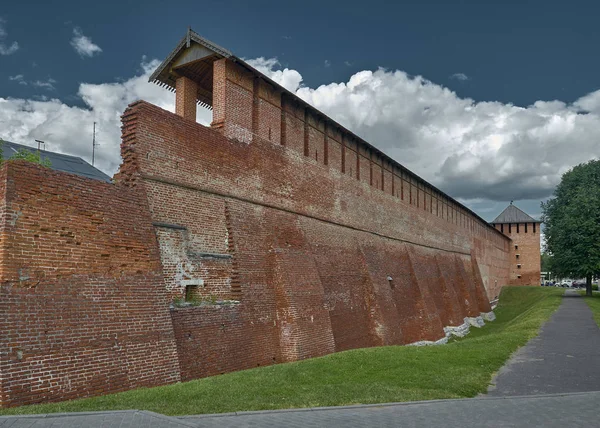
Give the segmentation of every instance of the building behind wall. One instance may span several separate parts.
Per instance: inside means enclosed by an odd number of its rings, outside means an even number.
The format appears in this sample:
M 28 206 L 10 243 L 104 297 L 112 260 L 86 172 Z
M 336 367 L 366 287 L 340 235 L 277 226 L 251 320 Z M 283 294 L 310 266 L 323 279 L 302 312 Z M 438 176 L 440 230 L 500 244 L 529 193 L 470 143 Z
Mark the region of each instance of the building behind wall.
M 541 280 L 540 226 L 541 222 L 533 218 L 518 208 L 512 202 L 491 224 L 498 230 L 511 238 L 510 251 L 510 276 L 508 285 L 539 285 Z

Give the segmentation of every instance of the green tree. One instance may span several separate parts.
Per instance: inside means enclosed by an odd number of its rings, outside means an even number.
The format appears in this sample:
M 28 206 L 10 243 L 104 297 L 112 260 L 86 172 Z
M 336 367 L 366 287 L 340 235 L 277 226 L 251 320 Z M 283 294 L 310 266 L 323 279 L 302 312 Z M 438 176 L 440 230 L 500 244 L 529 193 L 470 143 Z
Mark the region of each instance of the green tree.
M 10 157 L 10 160 L 25 160 L 29 162 L 36 163 L 46 167 L 50 167 L 51 163 L 49 159 L 42 157 L 39 151 L 32 151 L 25 149 L 20 149 L 19 151 Z
M 593 160 L 587 163 L 578 165 L 563 175 L 561 182 L 554 191 L 554 197 L 547 202 L 542 204 L 543 215 L 542 219 L 545 224 L 546 247 L 553 257 L 552 270 L 561 277 L 570 276 L 576 278 L 586 277 L 586 294 L 592 296 L 592 277 L 600 272 L 600 160 Z
M 43 158 L 40 152 L 38 151 L 24 149 L 20 149 L 18 152 L 11 156 L 8 160 L 26 160 L 26 161 L 39 164 L 45 167 L 51 167 L 51 161 L 47 158 Z M 0 163 L 4 161 L 2 147 L 4 141 L 0 139 Z
M 552 265 L 553 261 L 553 257 L 550 253 L 546 252 L 542 252 L 541 255 L 541 270 L 544 272 L 551 272 L 554 270 Z

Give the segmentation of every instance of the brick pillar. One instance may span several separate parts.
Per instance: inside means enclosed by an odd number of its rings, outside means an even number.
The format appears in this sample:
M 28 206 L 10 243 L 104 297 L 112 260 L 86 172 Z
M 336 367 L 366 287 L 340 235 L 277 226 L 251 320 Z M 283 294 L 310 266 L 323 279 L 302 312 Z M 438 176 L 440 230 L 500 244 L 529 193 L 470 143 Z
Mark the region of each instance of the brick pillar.
M 211 127 L 221 132 L 228 138 L 249 144 L 252 140 L 253 117 L 257 117 L 254 111 L 254 89 L 255 85 L 253 75 L 240 66 L 224 58 L 213 62 L 213 120 Z
M 196 119 L 197 92 L 198 86 L 196 82 L 186 77 L 179 77 L 176 81 L 176 114 L 183 117 L 183 118 L 195 121 Z

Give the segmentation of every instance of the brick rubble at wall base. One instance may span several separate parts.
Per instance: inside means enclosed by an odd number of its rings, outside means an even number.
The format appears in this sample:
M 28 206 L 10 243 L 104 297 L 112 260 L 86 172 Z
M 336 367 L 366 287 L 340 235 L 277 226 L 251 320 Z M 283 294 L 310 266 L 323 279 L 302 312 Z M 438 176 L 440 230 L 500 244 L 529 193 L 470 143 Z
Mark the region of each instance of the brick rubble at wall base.
M 484 326 L 486 321 L 490 322 L 496 319 L 495 315 L 492 310 L 491 312 L 483 313 L 477 317 L 464 317 L 464 323 L 459 326 L 450 326 L 444 327 L 445 337 L 442 338 L 436 341 L 418 341 L 405 346 L 423 346 L 447 344 L 450 336 L 464 337 L 470 332 L 470 325 L 479 328 Z

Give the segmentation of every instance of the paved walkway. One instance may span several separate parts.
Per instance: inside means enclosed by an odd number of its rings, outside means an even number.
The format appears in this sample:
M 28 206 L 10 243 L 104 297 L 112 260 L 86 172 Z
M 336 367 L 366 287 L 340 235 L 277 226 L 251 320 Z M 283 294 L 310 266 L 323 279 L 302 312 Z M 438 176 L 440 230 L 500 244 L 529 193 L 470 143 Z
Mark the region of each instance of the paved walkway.
M 503 427 L 542 427 L 555 428 L 587 426 L 596 426 L 598 419 L 598 403 L 600 392 L 578 394 L 546 396 L 537 396 L 502 398 L 498 397 L 454 400 L 427 401 L 415 403 L 402 403 L 383 405 L 309 409 L 292 411 L 242 412 L 235 414 L 188 417 L 183 420 L 191 421 L 204 428 L 255 427 L 273 428 L 278 427 L 294 428 L 315 427 L 341 427 L 346 428 L 369 427 L 402 427 L 443 428 L 462 427 L 466 428 Z
M 18 416 L 14 417 L 4 416 L 0 416 L 0 428 L 104 428 L 110 428 L 114 427 L 125 428 L 172 428 L 197 427 L 199 424 L 146 411 L 131 410 L 129 411 L 95 412 L 67 413 L 57 413 L 53 414 Z
M 512 396 L 593 391 L 600 391 L 600 330 L 593 319 L 591 310 L 575 290 L 567 290 L 559 308 L 542 328 L 539 336 L 531 340 L 515 354 L 501 370 L 488 391 L 489 396 Z
M 498 374 L 487 396 L 471 399 L 426 401 L 422 402 L 258 412 L 240 412 L 229 414 L 189 416 L 180 418 L 168 417 L 145 411 L 133 411 L 39 415 L 16 417 L 0 417 L 0 428 L 95 427 L 207 427 L 342 427 L 346 428 L 361 427 L 527 427 L 536 426 L 553 427 L 597 425 L 598 402 L 600 402 L 600 332 L 586 303 L 575 292 L 568 290 L 559 309 L 542 328 L 540 335 L 518 351 Z

